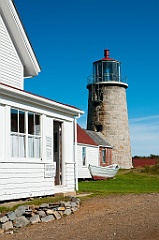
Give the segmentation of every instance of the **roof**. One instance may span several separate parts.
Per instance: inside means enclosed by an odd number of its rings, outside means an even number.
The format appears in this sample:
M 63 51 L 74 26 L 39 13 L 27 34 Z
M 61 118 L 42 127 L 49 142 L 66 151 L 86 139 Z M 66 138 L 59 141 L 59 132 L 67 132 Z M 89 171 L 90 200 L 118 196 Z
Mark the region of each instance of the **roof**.
M 113 146 L 109 143 L 108 142 L 105 137 L 101 132 L 97 132 L 89 130 L 83 129 L 77 124 L 77 143 L 92 145 L 97 146 L 102 146 L 112 148 Z
M 101 59 L 94 62 L 94 63 L 102 61 L 112 61 L 119 62 L 119 61 L 109 57 L 110 52 L 109 54 L 110 51 L 107 49 L 105 49 L 104 52 L 104 58 Z
M 90 136 L 86 133 L 84 129 L 82 129 L 77 123 L 77 143 L 79 143 L 91 145 L 98 146 Z
M 37 75 L 40 71 L 40 67 L 37 59 L 34 52 L 23 26 L 18 13 L 12 1 L 13 0 L 0 0 L 0 13 L 14 45 L 19 56 L 24 67 L 24 77 L 32 77 Z
M 64 114 L 66 114 L 72 116 L 79 116 L 84 113 L 83 111 L 73 106 L 66 104 L 61 103 L 44 97 L 28 92 L 8 85 L 0 82 L 0 90 L 1 100 L 3 95 L 7 97 L 7 99 L 15 99 L 22 103 L 23 102 L 27 102 L 27 106 L 29 104 L 34 104 L 40 106 L 41 106 L 47 110 L 47 109 L 51 110 L 55 110 Z
M 98 146 L 103 146 L 112 148 L 113 147 L 106 139 L 104 135 L 100 132 L 93 131 L 89 130 L 85 130 L 85 131 L 93 140 Z

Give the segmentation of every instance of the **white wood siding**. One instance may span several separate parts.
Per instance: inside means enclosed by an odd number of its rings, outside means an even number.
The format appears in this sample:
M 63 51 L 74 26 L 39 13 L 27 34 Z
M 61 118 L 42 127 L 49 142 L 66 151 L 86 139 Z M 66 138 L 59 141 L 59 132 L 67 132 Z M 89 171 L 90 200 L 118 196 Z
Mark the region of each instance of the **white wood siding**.
M 5 154 L 5 138 L 6 140 L 5 135 L 5 108 L 4 106 L 0 106 L 0 130 L 1 128 L 0 135 L 0 160 L 1 162 L 4 158 Z
M 2 17 L 0 15 L 0 82 L 4 83 L 11 86 L 18 88 L 23 89 L 23 67 L 18 55 L 13 44 L 11 40 L 8 32 L 4 24 Z
M 41 120 L 42 138 L 42 159 L 26 158 L 12 158 L 10 152 L 10 106 L 6 105 L 0 105 L 0 126 L 1 130 L 0 139 L 0 148 L 1 152 L 0 157 L 0 201 L 16 199 L 21 198 L 26 198 L 38 196 L 52 195 L 59 192 L 71 192 L 75 190 L 74 152 L 74 139 L 73 128 L 74 124 L 73 120 L 69 121 L 64 120 L 64 116 L 60 117 L 59 121 L 63 118 L 62 122 L 63 130 L 62 128 L 63 140 L 62 147 L 63 169 L 63 186 L 55 186 L 54 182 L 54 178 L 45 178 L 45 164 L 52 163 L 53 161 L 53 122 L 54 118 L 49 116 L 49 111 L 46 115 L 41 112 L 40 108 L 35 110 L 42 116 Z M 46 144 L 46 138 L 49 137 L 52 141 L 51 147 Z M 51 150 L 52 154 L 52 158 L 47 158 L 47 149 Z M 12 106 L 18 104 L 13 102 L 12 102 Z M 28 106 L 28 112 L 32 106 Z M 57 122 L 59 120 L 56 117 Z M 52 111 L 50 114 L 53 115 Z
M 62 148 L 63 154 L 64 154 L 62 158 L 63 160 L 63 169 L 65 173 L 64 178 L 64 185 L 66 185 L 68 187 L 69 191 L 74 191 L 75 189 L 75 168 L 74 143 L 74 123 L 72 122 L 66 122 L 66 120 L 63 124 L 63 130 L 62 128 L 63 137 Z
M 21 198 L 26 198 L 45 195 L 50 195 L 54 193 L 54 189 L 53 178 L 44 178 L 44 169 L 45 165 L 43 164 L 31 164 L 23 163 L 25 164 L 15 163 L 1 163 L 0 166 L 0 200 L 7 200 Z
M 77 158 L 78 174 L 78 178 L 91 178 L 91 176 L 89 172 L 88 167 L 89 164 L 94 165 L 99 165 L 99 149 L 98 147 L 92 146 L 87 145 L 77 144 Z M 86 147 L 86 166 L 83 166 L 82 163 L 82 147 Z

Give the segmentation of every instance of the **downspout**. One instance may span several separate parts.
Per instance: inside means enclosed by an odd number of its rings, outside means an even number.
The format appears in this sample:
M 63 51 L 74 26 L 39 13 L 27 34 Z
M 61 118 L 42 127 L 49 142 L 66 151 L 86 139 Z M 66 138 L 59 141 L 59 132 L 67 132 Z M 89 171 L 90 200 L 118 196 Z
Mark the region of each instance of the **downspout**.
M 77 119 L 80 118 L 81 114 L 80 116 L 80 112 L 76 118 L 75 116 L 74 123 L 74 162 L 75 162 L 74 166 L 74 170 L 75 186 L 75 191 L 78 191 L 78 173 L 77 158 Z

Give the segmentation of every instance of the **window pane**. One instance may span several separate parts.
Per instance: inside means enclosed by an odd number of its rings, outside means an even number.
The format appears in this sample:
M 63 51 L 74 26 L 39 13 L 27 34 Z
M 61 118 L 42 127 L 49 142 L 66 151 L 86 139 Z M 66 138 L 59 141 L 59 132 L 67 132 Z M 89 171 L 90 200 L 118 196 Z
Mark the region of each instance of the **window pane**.
M 21 133 L 25 133 L 25 113 L 23 111 L 19 111 L 19 132 Z
M 34 134 L 34 114 L 32 113 L 28 113 L 28 134 Z
M 14 109 L 11 109 L 11 131 L 14 132 L 18 132 L 18 110 Z
M 105 163 L 106 163 L 106 152 L 104 148 L 102 151 L 102 162 Z
M 25 157 L 25 136 L 19 136 L 19 157 Z
M 30 136 L 28 138 L 28 156 L 31 158 L 35 157 L 34 156 L 34 138 Z
M 35 127 L 34 132 L 35 130 L 34 134 L 36 135 L 40 135 L 40 115 L 35 114 Z
M 18 148 L 19 150 L 18 145 L 18 135 L 14 134 L 11 134 L 11 156 L 14 157 L 18 157 L 19 156 L 18 151 L 19 151 Z
M 34 157 L 36 158 L 40 158 L 40 138 L 39 137 L 35 137 L 34 140 Z
M 82 163 L 84 167 L 86 164 L 86 148 L 84 146 L 82 149 Z

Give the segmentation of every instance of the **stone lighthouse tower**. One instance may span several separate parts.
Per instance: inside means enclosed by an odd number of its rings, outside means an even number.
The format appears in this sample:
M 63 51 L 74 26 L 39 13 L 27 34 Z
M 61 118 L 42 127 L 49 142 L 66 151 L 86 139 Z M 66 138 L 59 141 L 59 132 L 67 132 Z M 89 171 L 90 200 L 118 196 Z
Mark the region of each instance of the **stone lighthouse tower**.
M 88 102 L 87 130 L 99 131 L 103 134 L 110 143 L 114 146 L 112 159 L 113 163 L 117 163 L 123 168 L 128 169 L 132 167 L 132 160 L 131 151 L 129 130 L 128 123 L 128 118 L 126 98 L 126 89 L 128 86 L 126 79 L 127 78 L 123 79 L 121 75 L 121 63 L 118 61 L 109 57 L 109 50 L 104 50 L 104 58 L 93 63 L 93 75 L 88 78 L 87 90 L 89 91 Z

